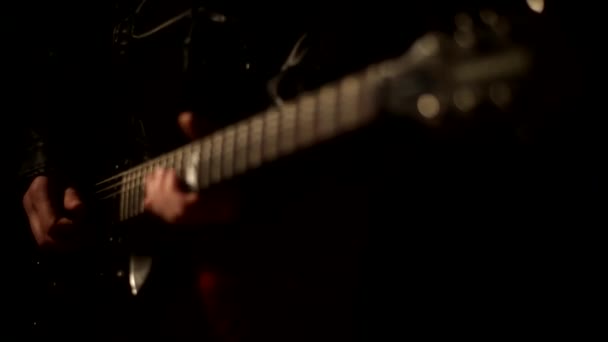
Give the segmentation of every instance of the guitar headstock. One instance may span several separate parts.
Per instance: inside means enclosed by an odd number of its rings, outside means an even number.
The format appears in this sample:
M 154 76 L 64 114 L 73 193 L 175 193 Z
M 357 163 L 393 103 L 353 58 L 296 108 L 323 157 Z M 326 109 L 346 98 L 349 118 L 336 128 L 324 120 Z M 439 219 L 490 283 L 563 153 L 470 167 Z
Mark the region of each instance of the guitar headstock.
M 382 73 L 388 76 L 384 93 L 386 109 L 391 113 L 412 116 L 426 123 L 439 123 L 450 117 L 465 117 L 481 106 L 487 104 L 500 109 L 507 108 L 512 102 L 514 93 L 531 66 L 531 56 L 528 50 L 512 41 L 509 34 L 510 22 L 493 11 L 482 11 L 475 17 L 464 14 L 456 16 L 454 34 L 430 33 L 417 40 L 407 53 L 385 65 Z

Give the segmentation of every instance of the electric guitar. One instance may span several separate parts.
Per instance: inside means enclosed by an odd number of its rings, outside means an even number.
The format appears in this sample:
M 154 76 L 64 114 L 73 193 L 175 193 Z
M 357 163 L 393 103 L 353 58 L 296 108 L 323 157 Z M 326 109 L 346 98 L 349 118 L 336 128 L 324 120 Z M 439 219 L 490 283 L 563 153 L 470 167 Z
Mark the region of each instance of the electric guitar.
M 384 115 L 401 116 L 430 125 L 437 125 L 454 118 L 454 113 L 466 114 L 485 102 L 501 108 L 508 106 L 518 83 L 531 66 L 532 58 L 529 50 L 510 42 L 496 23 L 483 29 L 473 27 L 461 29 L 452 37 L 433 32 L 416 41 L 408 52 L 397 58 L 372 65 L 361 71 L 324 86 L 316 91 L 305 93 L 295 99 L 217 131 L 206 137 L 104 180 L 96 185 L 96 195 L 103 208 L 114 208 L 113 223 L 124 222 L 143 214 L 143 183 L 146 175 L 158 167 L 175 169 L 189 187 L 197 191 L 202 191 L 216 184 L 224 182 L 279 159 L 369 125 Z M 131 260 L 130 281 L 133 293 L 137 293 L 149 269 L 149 258 Z M 480 38 L 480 34 L 484 35 L 485 51 L 478 50 L 474 40 Z
M 114 225 L 121 225 L 143 214 L 144 180 L 146 175 L 158 167 L 175 169 L 191 189 L 201 191 L 243 175 L 277 160 L 366 127 L 385 117 L 415 121 L 433 127 L 456 121 L 468 120 L 471 114 L 481 105 L 489 105 L 498 108 L 506 108 L 512 103 L 534 65 L 532 50 L 511 40 L 504 28 L 506 18 L 496 17 L 492 21 L 484 20 L 482 26 L 463 24 L 453 36 L 440 33 L 430 33 L 417 40 L 408 51 L 399 57 L 375 64 L 337 81 L 325 85 L 315 91 L 307 92 L 292 100 L 217 131 L 208 136 L 101 181 L 95 185 L 95 196 L 99 210 Z M 132 293 L 137 294 L 149 273 L 152 261 L 151 256 L 132 256 L 129 263 L 129 271 L 114 272 L 119 277 L 128 278 Z M 116 238 L 108 237 L 108 243 L 116 243 Z

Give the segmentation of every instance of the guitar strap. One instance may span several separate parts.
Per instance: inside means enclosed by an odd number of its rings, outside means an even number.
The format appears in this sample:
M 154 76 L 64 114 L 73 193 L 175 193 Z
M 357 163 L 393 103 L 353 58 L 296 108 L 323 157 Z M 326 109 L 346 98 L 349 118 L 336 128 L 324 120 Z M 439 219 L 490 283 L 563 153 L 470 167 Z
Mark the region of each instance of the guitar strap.
M 274 77 L 268 81 L 267 86 L 268 95 L 274 104 L 279 107 L 284 103 L 279 93 L 279 88 L 284 77 L 288 71 L 300 64 L 308 51 L 308 48 L 302 43 L 307 39 L 307 34 L 303 34 L 296 42 L 285 61 L 281 67 L 279 73 Z

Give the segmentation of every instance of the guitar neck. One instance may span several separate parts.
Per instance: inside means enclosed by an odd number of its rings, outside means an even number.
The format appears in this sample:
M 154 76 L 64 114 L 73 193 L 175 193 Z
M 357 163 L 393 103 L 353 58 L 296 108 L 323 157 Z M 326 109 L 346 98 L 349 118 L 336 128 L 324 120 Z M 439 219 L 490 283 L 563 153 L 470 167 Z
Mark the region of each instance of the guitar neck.
M 191 143 L 140 165 L 98 184 L 102 188 L 98 193 L 100 199 L 116 201 L 119 208 L 118 221 L 124 221 L 143 213 L 144 181 L 147 174 L 158 167 L 175 169 L 189 186 L 198 191 L 204 190 L 212 185 L 220 183 L 282 157 L 310 147 L 366 125 L 378 112 L 377 89 L 383 78 L 380 72 L 382 64 L 369 67 L 363 71 L 324 86 L 316 91 L 303 94 L 294 100 L 217 131 L 209 136 Z
M 454 109 L 465 115 L 483 102 L 502 108 L 510 103 L 510 87 L 506 84 L 528 74 L 531 59 L 527 50 L 505 42 L 504 37 L 496 36 L 494 31 L 484 37 L 494 37 L 487 46 L 495 46 L 494 50 L 483 49 L 476 51 L 447 36 L 433 33 L 423 36 L 402 56 L 371 66 L 360 72 L 324 86 L 317 91 L 305 93 L 294 100 L 217 131 L 211 135 L 96 184 L 98 197 L 112 204 L 114 221 L 124 221 L 143 213 L 144 181 L 147 174 L 160 167 L 175 169 L 192 189 L 200 191 L 270 162 L 366 125 L 373 120 L 382 108 L 397 115 L 416 114 L 417 118 L 430 123 L 441 121 L 443 114 Z M 498 88 L 504 96 L 494 96 Z

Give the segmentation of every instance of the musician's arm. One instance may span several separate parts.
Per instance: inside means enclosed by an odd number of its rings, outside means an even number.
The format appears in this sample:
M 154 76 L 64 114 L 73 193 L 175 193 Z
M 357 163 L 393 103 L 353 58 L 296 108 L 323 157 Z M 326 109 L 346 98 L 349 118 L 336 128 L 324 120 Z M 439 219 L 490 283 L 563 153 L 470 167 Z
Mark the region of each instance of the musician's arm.
M 70 122 L 68 107 L 70 103 L 64 100 L 71 95 L 65 84 L 70 82 L 61 71 L 61 65 L 54 55 L 49 50 L 53 51 L 54 45 L 50 46 L 45 36 L 40 34 L 42 28 L 38 22 L 32 19 L 33 23 L 24 28 L 15 39 L 14 57 L 16 61 L 14 80 L 11 84 L 15 90 L 15 95 L 11 100 L 18 104 L 12 114 L 15 118 L 16 124 L 13 128 L 14 132 L 18 134 L 18 139 L 13 143 L 16 151 L 18 184 L 22 190 L 22 195 L 26 191 L 33 179 L 41 175 L 47 175 L 63 169 L 59 158 L 68 159 L 67 155 L 70 150 L 66 144 L 70 141 L 70 132 L 77 125 Z M 28 9 L 32 16 L 43 15 L 39 10 Z
M 70 148 L 70 142 L 77 139 L 71 131 L 73 129 L 69 119 L 64 115 L 60 115 L 61 111 L 50 108 L 41 108 L 37 106 L 31 106 L 24 112 L 19 126 L 20 136 L 18 143 L 18 168 L 17 172 L 18 182 L 23 193 L 27 190 L 32 181 L 39 176 L 45 176 L 60 177 L 65 179 L 69 178 L 70 170 L 69 162 L 73 160 L 73 154 L 74 148 Z M 44 97 L 43 90 L 34 90 L 29 93 L 38 98 Z
M 23 146 L 18 173 L 19 184 L 23 194 L 35 178 L 39 176 L 44 175 L 48 172 L 49 168 L 47 146 L 47 141 L 39 131 L 31 127 L 24 127 L 23 130 L 22 142 Z
M 18 104 L 19 111 L 15 113 L 19 122 L 13 129 L 20 136 L 14 143 L 16 154 L 16 196 L 28 219 L 30 231 L 38 246 L 59 246 L 71 239 L 55 234 L 61 225 L 66 232 L 72 221 L 66 217 L 76 212 L 72 209 L 83 207 L 74 189 L 68 187 L 77 171 L 72 167 L 78 160 L 76 146 L 84 146 L 77 133 L 84 125 L 74 122 L 76 107 L 66 100 L 70 93 L 68 87 L 62 85 L 66 78 L 58 77 L 59 67 L 48 61 L 49 55 L 40 49 L 32 49 L 23 53 L 29 61 L 25 77 L 20 78 Z

